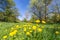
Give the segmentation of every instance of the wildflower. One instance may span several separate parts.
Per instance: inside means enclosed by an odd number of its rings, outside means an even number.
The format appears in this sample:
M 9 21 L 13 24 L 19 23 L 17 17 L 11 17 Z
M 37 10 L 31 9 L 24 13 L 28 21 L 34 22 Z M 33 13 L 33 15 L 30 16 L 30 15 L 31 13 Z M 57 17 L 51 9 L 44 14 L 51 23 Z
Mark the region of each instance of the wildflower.
M 36 23 L 40 23 L 40 20 L 36 20 Z
M 42 23 L 47 23 L 44 21 L 42 21 Z
M 55 34 L 59 34 L 59 31 L 56 31 Z
M 33 30 L 37 30 L 35 29 L 38 27 L 34 26 L 32 28 Z
M 9 32 L 11 33 L 8 35 L 13 36 L 13 32 Z
M 30 32 L 26 32 L 26 35 L 30 35 Z
M 42 28 L 38 28 L 38 31 L 41 32 L 42 32 Z
M 4 39 L 8 38 L 7 37 L 7 35 L 3 36 Z
M 17 33 L 17 30 L 15 30 L 8 35 L 13 36 Z
M 26 28 L 24 28 L 24 32 L 26 32 Z
M 17 31 L 18 30 L 14 30 L 15 34 Z

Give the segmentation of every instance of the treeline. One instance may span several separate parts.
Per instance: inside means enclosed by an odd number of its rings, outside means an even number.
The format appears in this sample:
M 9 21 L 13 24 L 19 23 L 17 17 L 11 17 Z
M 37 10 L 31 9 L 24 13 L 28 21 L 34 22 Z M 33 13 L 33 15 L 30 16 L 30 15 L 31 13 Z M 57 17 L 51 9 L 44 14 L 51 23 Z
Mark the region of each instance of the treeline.
M 60 23 L 60 1 L 59 3 L 60 0 L 30 0 L 30 12 L 31 12 L 33 16 L 32 17 L 32 21 L 37 20 L 35 19 L 39 19 L 42 23 L 42 20 L 46 21 L 47 23 L 51 22 L 49 23 Z
M 20 20 L 17 18 L 19 15 L 19 14 L 16 7 L 15 8 L 15 4 L 13 0 L 0 0 L 0 21 L 7 22 L 18 22 Z

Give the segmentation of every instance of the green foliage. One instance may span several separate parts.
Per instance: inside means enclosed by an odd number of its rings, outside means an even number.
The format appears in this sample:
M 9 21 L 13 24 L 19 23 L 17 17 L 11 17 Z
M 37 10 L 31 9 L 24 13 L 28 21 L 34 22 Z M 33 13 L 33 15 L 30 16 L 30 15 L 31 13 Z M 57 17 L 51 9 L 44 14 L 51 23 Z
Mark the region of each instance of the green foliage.
M 34 22 L 33 23 L 37 20 L 35 19 L 40 19 L 34 15 L 32 15 L 32 19 L 31 17 L 30 22 Z
M 46 19 L 48 8 L 47 6 L 53 1 L 51 0 L 30 0 L 31 12 L 35 15 L 42 21 L 43 19 L 46 20 Z M 43 16 L 42 17 L 42 15 L 43 15 Z
M 55 5 L 52 5 L 52 2 L 53 0 L 30 0 L 30 8 L 32 9 L 30 10 L 32 13 L 33 14 L 36 15 L 40 19 L 40 21 L 45 20 L 46 22 L 49 22 L 49 23 L 60 23 L 60 6 L 59 6 L 60 3 L 59 3 L 55 0 Z M 51 9 L 51 12 L 50 12 L 50 9 Z M 51 8 L 49 8 L 51 6 Z M 50 14 L 52 14 L 50 15 Z M 52 17 L 50 18 L 50 17 Z M 51 5 L 50 5 L 51 4 Z M 54 15 L 53 14 L 54 14 Z M 50 16 L 49 15 L 50 15 Z M 51 15 L 52 15 L 52 16 Z
M 59 24 L 54 24 L 52 25 L 52 24 L 39 24 L 38 26 L 37 24 L 34 24 L 33 23 L 30 25 L 30 23 L 24 23 L 24 22 L 20 22 L 20 23 L 5 23 L 5 22 L 0 22 L 0 34 L 1 36 L 0 36 L 0 40 L 60 40 L 60 25 Z M 32 28 L 32 26 L 37 26 L 37 29 L 38 27 L 42 29 L 42 32 L 38 32 L 38 29 L 34 31 Z M 14 36 L 11 36 L 9 35 L 10 32 L 13 32 L 14 30 L 17 30 L 17 33 Z M 31 30 L 33 31 L 30 33 L 30 35 L 26 35 L 26 32 L 29 32 Z M 8 37 L 5 39 L 2 37 L 6 35 Z M 27 29 L 26 29 L 26 32 L 24 31 L 25 26 Z M 57 33 L 59 34 L 56 34 L 55 32 L 58 31 Z M 30 28 L 30 29 L 29 28 Z M 59 32 L 59 33 L 58 32 Z
M 19 14 L 16 7 L 15 8 L 15 4 L 13 0 L 2 0 L 4 1 L 1 0 L 1 5 L 0 6 L 1 8 L 0 15 L 1 13 L 0 17 L 0 21 L 11 22 L 15 22 L 17 18 L 19 20 L 17 17 L 19 16 Z M 4 3 L 3 4 L 3 2 L 4 2 Z
M 27 19 L 25 17 L 23 21 L 26 22 L 27 22 Z

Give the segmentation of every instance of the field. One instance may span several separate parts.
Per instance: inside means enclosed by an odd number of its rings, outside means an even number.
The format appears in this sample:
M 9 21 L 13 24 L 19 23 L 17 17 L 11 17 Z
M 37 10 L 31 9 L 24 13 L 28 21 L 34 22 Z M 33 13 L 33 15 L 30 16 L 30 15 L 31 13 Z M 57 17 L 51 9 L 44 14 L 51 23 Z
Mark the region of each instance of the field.
M 60 24 L 37 24 L 35 23 L 36 24 L 32 23 L 27 23 L 23 22 L 17 23 L 12 23 L 0 22 L 0 40 L 60 40 Z

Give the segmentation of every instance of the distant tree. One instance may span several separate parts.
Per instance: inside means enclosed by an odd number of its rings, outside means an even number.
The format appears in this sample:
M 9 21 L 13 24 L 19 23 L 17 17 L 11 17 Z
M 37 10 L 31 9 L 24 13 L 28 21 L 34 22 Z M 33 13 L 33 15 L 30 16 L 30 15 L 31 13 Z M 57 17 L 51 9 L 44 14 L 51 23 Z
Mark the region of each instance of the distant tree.
M 15 8 L 15 4 L 13 0 L 0 0 L 0 10 L 1 8 L 0 12 L 3 12 L 2 16 L 3 14 L 3 18 L 1 17 L 3 21 L 10 22 L 16 22 L 16 20 L 19 14 L 16 7 Z M 1 16 L 1 15 L 0 14 L 0 16 Z M 1 21 L 1 20 L 0 19 L 0 21 Z
M 26 11 L 25 16 L 25 17 L 28 22 L 29 16 L 30 15 L 28 11 Z
M 57 2 L 57 0 L 54 0 L 55 3 L 55 5 L 51 5 L 51 12 L 48 12 L 48 20 L 54 23 L 59 23 L 60 22 L 60 5 L 59 5 L 60 3 Z M 49 14 L 51 14 L 50 17 Z M 50 20 L 49 20 L 50 19 Z
M 32 15 L 30 21 L 31 22 L 33 23 L 37 20 L 35 19 L 39 19 L 36 15 Z
M 26 18 L 24 18 L 23 22 L 27 22 Z
M 43 17 L 45 12 L 45 20 L 46 18 L 47 13 L 46 15 L 47 12 L 47 7 L 51 2 L 53 0 L 30 0 L 31 12 L 39 18 L 42 23 L 42 19 Z M 43 16 L 42 17 L 42 15 L 43 15 Z
M 60 2 L 59 5 L 56 1 L 56 0 L 55 1 L 56 5 L 55 8 L 57 9 L 54 9 L 58 12 L 56 13 L 57 15 L 57 22 L 59 22 L 60 24 L 60 7 L 59 6 Z
M 47 15 L 48 9 L 48 5 L 51 4 L 52 0 L 43 0 L 44 6 L 45 4 L 44 9 L 45 17 L 45 21 L 47 21 Z
M 31 12 L 35 15 L 40 19 L 41 22 L 42 20 L 42 16 L 41 18 L 42 12 L 41 14 L 42 8 L 42 1 L 40 0 L 33 0 L 35 1 L 31 0 L 30 3 L 31 8 Z
M 56 0 L 55 0 L 55 3 L 56 5 L 54 6 L 54 13 L 55 14 L 53 19 L 54 19 L 54 22 L 56 23 L 56 22 L 60 22 L 60 8 L 57 2 L 56 2 Z M 59 4 L 60 4 L 60 3 Z M 54 18 L 55 18 L 55 19 Z

